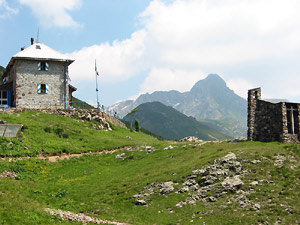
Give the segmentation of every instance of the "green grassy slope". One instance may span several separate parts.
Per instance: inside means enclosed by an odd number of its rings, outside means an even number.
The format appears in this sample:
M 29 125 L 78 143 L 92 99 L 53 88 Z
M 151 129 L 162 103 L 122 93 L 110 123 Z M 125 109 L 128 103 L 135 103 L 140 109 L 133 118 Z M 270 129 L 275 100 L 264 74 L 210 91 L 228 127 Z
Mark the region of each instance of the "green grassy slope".
M 73 96 L 72 99 L 72 106 L 75 108 L 89 109 L 93 109 L 94 107 L 91 105 Z
M 226 119 L 216 120 L 200 119 L 196 119 L 203 124 L 220 132 L 236 138 L 242 137 L 246 137 L 247 135 L 247 127 L 246 125 L 241 123 L 237 123 L 235 120 L 228 118 Z
M 97 123 L 95 121 L 85 122 L 66 117 L 59 116 L 33 111 L 25 111 L 11 114 L 3 112 L 0 113 L 0 119 L 12 124 L 23 124 L 25 129 L 21 132 L 21 137 L 12 140 L 5 138 L 0 138 L 0 143 L 1 147 L 0 156 L 13 155 L 17 156 L 34 155 L 41 153 L 49 153 L 49 154 L 65 152 L 66 153 L 75 153 L 82 152 L 97 151 L 109 148 L 113 148 L 125 145 L 133 145 L 142 144 L 147 141 L 154 142 L 159 142 L 156 139 L 142 133 L 130 132 L 129 130 L 114 126 L 112 131 L 96 130 L 92 128 L 93 123 Z M 133 137 L 130 141 L 126 136 Z M 14 144 L 9 144 L 11 142 Z
M 26 111 L 13 114 L 1 114 L 1 118 L 11 122 L 22 122 L 28 128 L 23 131 L 22 137 L 15 139 L 1 138 L 1 155 L 9 154 L 38 153 L 42 148 L 46 152 L 60 152 L 64 151 L 77 152 L 107 148 L 130 144 L 136 145 L 131 151 L 123 150 L 112 154 L 102 155 L 86 155 L 80 158 L 74 158 L 53 163 L 44 160 L 33 158 L 16 161 L 0 160 L 0 174 L 6 171 L 17 173 L 18 179 L 0 177 L 0 224 L 44 224 L 80 224 L 82 223 L 64 221 L 56 216 L 50 216 L 43 208 L 48 208 L 64 210 L 109 220 L 141 225 L 150 224 L 273 224 L 279 221 L 283 224 L 296 224 L 300 222 L 300 179 L 299 175 L 300 149 L 299 145 L 276 143 L 245 142 L 237 143 L 209 143 L 202 145 L 195 143 L 182 143 L 167 141 L 159 141 L 147 135 L 133 132 L 115 127 L 112 132 L 98 131 L 91 128 L 91 122 L 77 122 L 70 118 L 60 117 L 39 112 Z M 203 168 L 213 163 L 230 152 L 236 153 L 243 170 L 240 177 L 244 184 L 238 192 L 220 192 L 217 184 L 215 191 L 207 191 L 207 195 L 215 196 L 222 193 L 216 202 L 204 202 L 200 200 L 194 205 L 185 205 L 181 208 L 176 207 L 177 203 L 186 199 L 191 193 L 175 193 L 181 188 L 184 181 L 191 175 L 193 170 Z M 157 193 L 147 197 L 148 207 L 136 205 L 133 196 L 144 190 L 148 184 L 173 181 L 175 190 L 169 194 L 164 195 Z M 258 211 L 253 211 L 250 207 L 243 208 L 234 200 L 243 192 L 248 192 L 247 199 L 254 203 L 259 203 L 262 208 Z M 61 127 L 68 138 L 59 138 L 55 132 L 47 133 L 43 128 L 51 126 L 51 130 Z M 150 145 L 156 150 L 149 154 L 145 149 L 144 145 Z M 281 166 L 275 166 L 278 155 L 284 159 Z M 125 156 L 122 160 L 115 157 L 124 152 Z M 171 150 L 164 150 L 168 145 L 176 146 Z M 196 179 L 201 187 L 202 176 Z M 254 181 L 258 181 L 259 185 L 255 186 L 250 185 Z M 256 164 L 250 163 L 253 160 L 261 160 Z M 128 140 L 125 136 L 130 136 L 133 140 Z M 28 146 L 28 150 L 24 149 L 24 145 Z
M 222 133 L 212 128 L 211 128 L 191 117 L 188 117 L 173 108 L 169 106 L 166 106 L 159 102 L 149 102 L 140 105 L 135 109 L 139 110 L 133 114 L 129 114 L 123 119 L 126 121 L 130 121 L 136 118 L 140 121 L 142 127 L 157 135 L 161 136 L 166 139 L 178 140 L 187 136 L 195 136 L 199 138 L 204 140 L 223 139 L 227 139 L 230 137 Z
M 296 163 L 287 159 L 281 168 L 274 166 L 274 155 L 279 154 L 292 158 L 299 163 L 299 146 L 274 143 L 254 143 L 231 143 L 209 144 L 201 146 L 178 144 L 178 148 L 171 150 L 162 150 L 168 143 L 156 147 L 156 151 L 150 154 L 143 151 L 124 151 L 126 155 L 124 160 L 114 158 L 117 153 L 110 155 L 86 156 L 56 163 L 49 163 L 45 161 L 30 159 L 17 162 L 0 162 L 0 172 L 7 171 L 14 171 L 18 173 L 19 181 L 8 178 L 0 178 L 0 224 L 58 224 L 63 222 L 57 217 L 52 217 L 42 210 L 46 207 L 71 211 L 114 221 L 126 222 L 132 224 L 191 224 L 191 220 L 195 224 L 252 224 L 267 223 L 272 224 L 280 220 L 284 224 L 296 224 L 299 219 L 300 208 L 299 204 L 299 167 L 290 167 Z M 231 151 L 244 160 L 243 169 L 250 171 L 240 179 L 245 183 L 240 190 L 247 191 L 252 188 L 256 191 L 247 196 L 251 201 L 261 203 L 261 211 L 253 211 L 247 208 L 242 208 L 235 202 L 228 204 L 238 194 L 234 193 L 228 193 L 219 198 L 218 202 L 205 202 L 199 201 L 194 205 L 188 205 L 178 208 L 174 205 L 188 197 L 187 193 L 183 194 L 171 193 L 166 195 L 156 194 L 149 197 L 148 207 L 134 205 L 134 200 L 132 196 L 143 190 L 146 185 L 173 180 L 179 184 L 174 189 L 178 189 L 188 175 L 194 170 L 212 164 L 215 159 L 222 157 Z M 251 187 L 250 183 L 255 180 L 269 180 L 255 187 Z M 287 212 L 280 204 L 292 207 L 293 213 Z M 261 160 L 261 164 L 251 165 L 250 161 L 256 159 Z M 174 209 L 174 213 L 170 213 L 170 208 Z

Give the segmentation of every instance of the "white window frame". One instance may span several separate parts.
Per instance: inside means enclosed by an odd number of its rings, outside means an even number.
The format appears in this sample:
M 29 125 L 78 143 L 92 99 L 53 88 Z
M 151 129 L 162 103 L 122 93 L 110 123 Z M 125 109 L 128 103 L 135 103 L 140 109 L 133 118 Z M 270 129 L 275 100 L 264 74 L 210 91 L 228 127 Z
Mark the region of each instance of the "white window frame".
M 49 85 L 44 83 L 39 83 L 41 84 L 37 84 L 37 93 L 40 94 L 48 94 L 49 90 Z M 42 85 L 45 85 L 45 89 L 42 90 Z
M 40 61 L 38 64 L 37 70 L 38 69 L 40 71 L 48 71 L 49 70 L 49 66 L 48 62 L 44 61 Z M 43 66 L 41 65 L 44 64 Z
M 8 105 L 8 91 L 2 90 L 0 92 L 0 104 L 1 106 Z M 3 97 L 3 92 L 6 92 L 6 98 Z M 6 101 L 6 103 L 2 103 L 5 102 Z

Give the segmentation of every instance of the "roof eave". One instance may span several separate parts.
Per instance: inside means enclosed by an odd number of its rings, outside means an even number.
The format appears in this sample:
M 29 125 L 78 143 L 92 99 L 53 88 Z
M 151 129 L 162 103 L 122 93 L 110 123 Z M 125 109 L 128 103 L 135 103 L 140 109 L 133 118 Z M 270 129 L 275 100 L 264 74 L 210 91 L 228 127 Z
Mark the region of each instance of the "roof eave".
M 14 56 L 14 57 L 11 58 L 14 59 L 18 59 L 33 60 L 49 61 L 53 61 L 66 62 L 70 64 L 74 62 L 76 60 L 68 59 L 64 59 L 50 58 L 46 58 L 30 57 L 21 57 L 17 56 L 19 57 Z

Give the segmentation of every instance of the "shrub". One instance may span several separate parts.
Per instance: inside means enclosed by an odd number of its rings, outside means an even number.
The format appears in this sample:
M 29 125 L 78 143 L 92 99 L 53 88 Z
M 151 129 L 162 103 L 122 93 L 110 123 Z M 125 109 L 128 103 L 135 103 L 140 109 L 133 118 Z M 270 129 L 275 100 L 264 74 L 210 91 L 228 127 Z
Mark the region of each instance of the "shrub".
M 51 128 L 50 127 L 46 127 L 45 129 L 44 127 L 44 131 L 48 133 L 51 133 Z
M 135 124 L 135 128 L 136 132 L 139 132 L 140 130 L 140 123 L 138 119 L 135 119 L 135 123 L 133 124 Z

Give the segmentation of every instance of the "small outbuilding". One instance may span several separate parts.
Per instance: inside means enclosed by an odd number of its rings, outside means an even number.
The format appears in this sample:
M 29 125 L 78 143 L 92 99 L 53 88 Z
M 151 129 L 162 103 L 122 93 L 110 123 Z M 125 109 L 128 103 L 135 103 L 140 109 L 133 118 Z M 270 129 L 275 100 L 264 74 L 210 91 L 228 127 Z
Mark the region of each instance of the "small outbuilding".
M 27 49 L 21 49 L 21 51 L 12 57 L 5 70 L 0 82 L 0 107 L 9 107 L 34 109 L 51 108 L 51 109 L 66 108 L 70 107 L 72 96 L 72 92 L 77 89 L 69 84 L 69 79 L 68 66 L 75 61 L 55 50 L 40 42 L 33 43 L 33 40 Z
M 272 103 L 267 101 L 261 100 L 261 88 L 256 88 L 248 91 L 248 140 L 255 141 L 275 141 L 291 143 L 300 143 L 300 103 L 282 102 L 276 103 Z

